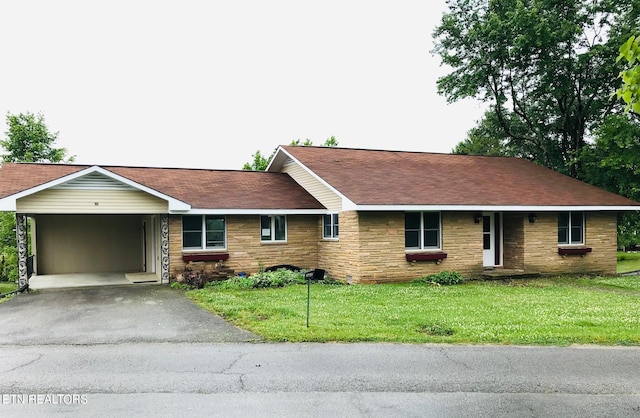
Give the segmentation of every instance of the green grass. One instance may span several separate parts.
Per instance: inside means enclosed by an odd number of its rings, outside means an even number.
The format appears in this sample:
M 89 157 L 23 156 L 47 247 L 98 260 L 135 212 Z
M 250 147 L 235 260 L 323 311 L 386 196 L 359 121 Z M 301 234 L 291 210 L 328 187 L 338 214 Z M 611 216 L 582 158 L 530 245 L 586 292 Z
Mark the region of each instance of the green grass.
M 0 281 L 0 294 L 3 294 L 17 289 L 17 287 L 16 283 L 12 282 L 6 282 L 2 281 L 1 283 Z M 3 297 L 5 298 L 0 298 L 0 303 L 9 299 L 11 297 Z
M 0 282 L 0 294 L 3 294 L 17 289 L 17 287 L 16 283 L 12 282 Z
M 285 341 L 350 342 L 361 341 L 423 343 L 556 345 L 583 344 L 622 345 L 640 345 L 640 277 L 611 278 L 569 278 L 476 282 L 453 286 L 436 286 L 416 283 L 342 286 L 312 285 L 310 327 L 306 327 L 307 286 L 299 285 L 276 289 L 226 290 L 211 288 L 186 292 L 187 296 L 206 309 L 220 315 L 240 327 L 261 335 L 268 341 Z
M 622 273 L 640 270 L 640 253 L 617 252 L 617 273 Z

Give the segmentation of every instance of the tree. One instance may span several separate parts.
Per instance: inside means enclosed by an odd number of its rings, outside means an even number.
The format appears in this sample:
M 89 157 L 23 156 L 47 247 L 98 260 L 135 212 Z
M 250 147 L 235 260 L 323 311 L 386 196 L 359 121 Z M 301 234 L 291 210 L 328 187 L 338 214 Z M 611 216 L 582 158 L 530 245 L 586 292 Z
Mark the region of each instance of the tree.
M 65 161 L 67 153 L 66 148 L 54 148 L 53 146 L 59 133 L 50 133 L 46 125 L 42 114 L 35 115 L 28 112 L 15 115 L 7 114 L 6 120 L 9 130 L 5 132 L 7 139 L 0 140 L 0 144 L 6 152 L 2 157 L 3 162 L 51 162 L 56 163 Z M 0 212 L 0 279 L 16 280 L 18 276 L 17 265 L 18 261 L 15 230 L 16 226 L 15 214 L 11 212 Z M 66 161 L 74 161 L 72 156 Z
M 7 153 L 3 154 L 2 158 L 4 162 L 63 162 L 68 151 L 64 148 L 54 148 L 53 145 L 57 139 L 58 133 L 50 133 L 44 121 L 44 116 L 40 113 L 36 115 L 28 112 L 25 114 L 21 113 L 17 115 L 7 114 L 6 118 L 8 127 L 8 131 L 5 132 L 7 139 L 0 141 L 0 145 Z M 74 161 L 72 157 L 67 161 Z
M 438 91 L 451 102 L 471 96 L 489 103 L 508 146 L 513 152 L 556 170 L 577 177 L 581 176 L 581 164 L 577 157 L 586 143 L 590 131 L 620 105 L 610 99 L 619 71 L 611 57 L 616 56 L 621 40 L 628 38 L 640 11 L 638 0 L 604 0 L 582 1 L 556 0 L 448 0 L 449 11 L 434 32 L 435 51 L 452 71 L 438 80 Z
M 640 123 L 626 115 L 611 115 L 595 131 L 595 142 L 582 149 L 581 158 L 584 164 L 585 180 L 589 183 L 634 200 L 640 200 Z M 640 217 L 638 212 L 629 212 L 621 215 L 618 221 L 618 247 L 627 247 L 632 244 L 640 244 L 640 237 L 636 231 L 640 231 Z
M 619 73 L 622 80 L 622 86 L 616 92 L 617 98 L 622 100 L 626 103 L 625 112 L 631 111 L 640 116 L 640 39 L 632 35 L 620 48 L 617 62 L 621 61 L 626 61 L 628 67 Z
M 260 150 L 258 150 L 252 155 L 253 161 L 252 163 L 245 163 L 242 170 L 251 171 L 265 171 L 269 163 L 273 157 L 277 149 L 274 149 L 268 158 L 263 156 Z M 291 142 L 290 145 L 297 146 L 312 146 L 313 144 L 311 140 L 307 138 L 302 144 L 300 138 Z M 332 136 L 324 142 L 322 146 L 329 147 L 338 147 L 338 142 L 335 137 L 336 136 Z
M 452 151 L 455 154 L 474 155 L 497 156 L 510 156 L 506 146 L 506 137 L 497 120 L 494 112 L 488 110 L 476 127 L 472 128 L 468 133 L 467 139 L 458 143 Z
M 245 163 L 242 170 L 249 171 L 265 171 L 271 159 L 275 153 L 275 149 L 268 158 L 263 156 L 260 150 L 257 150 L 252 156 L 253 160 L 252 163 Z

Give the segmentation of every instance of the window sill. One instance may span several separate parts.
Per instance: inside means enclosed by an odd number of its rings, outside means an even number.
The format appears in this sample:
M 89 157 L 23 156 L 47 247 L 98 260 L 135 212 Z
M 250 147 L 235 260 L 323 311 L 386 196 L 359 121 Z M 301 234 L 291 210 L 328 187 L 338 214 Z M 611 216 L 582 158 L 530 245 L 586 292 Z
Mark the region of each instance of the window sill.
M 229 254 L 225 252 L 224 253 L 209 253 L 203 254 L 205 253 L 195 254 L 183 254 L 182 257 L 183 261 L 187 262 L 210 261 L 221 261 L 229 259 Z
M 438 264 L 443 259 L 447 258 L 447 253 L 441 252 L 428 252 L 424 253 L 406 253 L 406 257 L 407 261 L 411 262 L 422 261 L 436 261 Z
M 592 252 L 592 247 L 579 246 L 577 247 L 559 247 L 558 249 L 558 253 L 563 256 L 568 255 L 578 255 L 583 256 L 588 253 Z

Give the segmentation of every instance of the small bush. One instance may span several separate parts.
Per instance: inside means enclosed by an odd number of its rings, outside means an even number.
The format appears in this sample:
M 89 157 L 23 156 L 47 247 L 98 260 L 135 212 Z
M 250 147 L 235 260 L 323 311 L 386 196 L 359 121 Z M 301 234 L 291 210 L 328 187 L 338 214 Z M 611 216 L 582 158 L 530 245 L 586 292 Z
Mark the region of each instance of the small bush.
M 439 273 L 430 275 L 420 278 L 414 280 L 414 283 L 427 283 L 441 285 L 454 285 L 463 283 L 464 279 L 460 273 L 444 271 Z

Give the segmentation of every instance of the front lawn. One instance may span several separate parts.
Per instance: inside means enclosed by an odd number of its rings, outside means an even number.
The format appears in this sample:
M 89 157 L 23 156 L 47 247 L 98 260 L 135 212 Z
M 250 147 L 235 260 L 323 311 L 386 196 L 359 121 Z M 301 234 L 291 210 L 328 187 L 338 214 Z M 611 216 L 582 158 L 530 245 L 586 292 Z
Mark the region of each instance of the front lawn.
M 623 273 L 640 270 L 640 252 L 617 252 L 617 273 Z
M 17 286 L 15 282 L 10 282 L 0 281 L 0 294 L 3 294 L 17 289 Z
M 17 287 L 16 283 L 12 282 L 0 281 L 0 294 L 4 294 L 6 293 L 17 289 Z M 4 297 L 0 298 L 0 304 L 4 301 L 8 300 L 8 297 Z
M 515 344 L 565 345 L 574 344 L 640 345 L 640 278 L 635 276 L 611 278 L 566 278 L 501 281 L 478 281 L 452 286 L 438 286 L 423 284 L 346 285 L 342 286 L 315 284 L 311 286 L 311 304 L 310 327 L 306 326 L 307 286 L 299 285 L 272 289 L 224 290 L 217 287 L 189 291 L 185 294 L 198 304 L 242 328 L 249 330 L 271 341 L 294 341 L 341 342 L 364 341 L 416 343 Z

